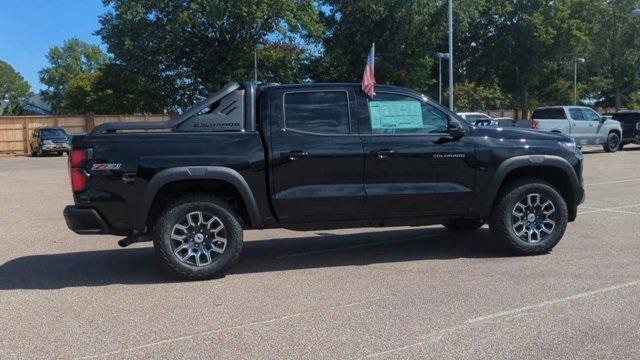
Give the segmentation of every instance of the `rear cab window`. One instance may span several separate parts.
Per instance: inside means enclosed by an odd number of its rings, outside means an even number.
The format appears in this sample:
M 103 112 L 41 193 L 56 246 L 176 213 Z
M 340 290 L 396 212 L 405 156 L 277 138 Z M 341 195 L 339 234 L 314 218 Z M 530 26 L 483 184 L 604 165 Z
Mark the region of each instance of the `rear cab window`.
M 391 93 L 379 92 L 373 100 L 368 100 L 369 122 L 371 134 L 376 135 L 384 134 L 388 135 L 401 134 L 413 134 L 440 135 L 448 132 L 449 115 L 438 108 L 424 101 L 406 95 Z

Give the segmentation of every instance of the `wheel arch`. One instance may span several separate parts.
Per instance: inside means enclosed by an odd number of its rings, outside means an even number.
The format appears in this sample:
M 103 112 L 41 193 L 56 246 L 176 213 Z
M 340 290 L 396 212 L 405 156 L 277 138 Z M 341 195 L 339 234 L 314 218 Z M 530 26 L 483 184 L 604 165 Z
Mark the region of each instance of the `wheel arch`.
M 539 178 L 548 182 L 558 190 L 566 201 L 569 211 L 569 221 L 575 220 L 577 213 L 577 208 L 579 200 L 576 196 L 581 190 L 577 175 L 574 169 L 567 160 L 557 156 L 541 155 L 531 155 L 529 156 L 521 156 L 508 159 L 499 166 L 494 175 L 492 180 L 486 190 L 482 190 L 485 194 L 482 198 L 479 208 L 484 217 L 489 215 L 501 192 L 508 184 L 517 179 L 525 177 L 532 177 Z
M 182 190 L 187 193 L 202 192 L 216 194 L 230 198 L 236 198 L 239 202 L 239 214 L 244 222 L 252 227 L 259 227 L 261 223 L 259 211 L 253 194 L 248 184 L 241 174 L 231 168 L 221 167 L 199 166 L 195 167 L 181 167 L 166 169 L 161 171 L 152 177 L 145 189 L 141 201 L 135 214 L 134 229 L 143 230 L 158 214 L 166 204 L 163 198 L 162 194 L 180 194 Z

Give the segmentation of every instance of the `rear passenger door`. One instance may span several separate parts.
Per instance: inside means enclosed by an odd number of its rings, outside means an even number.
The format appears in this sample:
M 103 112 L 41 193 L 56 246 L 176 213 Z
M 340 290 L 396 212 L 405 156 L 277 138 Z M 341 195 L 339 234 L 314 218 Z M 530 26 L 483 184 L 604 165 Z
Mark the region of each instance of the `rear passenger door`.
M 595 130 L 590 122 L 585 121 L 584 115 L 581 108 L 569 108 L 569 113 L 571 120 L 571 124 L 572 130 L 571 134 L 577 144 L 582 145 L 587 145 L 592 143 Z
M 270 105 L 271 133 L 271 186 L 277 214 L 283 221 L 294 222 L 308 222 L 316 220 L 345 220 L 361 216 L 364 205 L 365 195 L 363 179 L 364 160 L 362 144 L 351 118 L 354 104 L 354 90 L 349 87 L 324 88 L 312 89 L 306 88 L 285 88 L 273 91 Z

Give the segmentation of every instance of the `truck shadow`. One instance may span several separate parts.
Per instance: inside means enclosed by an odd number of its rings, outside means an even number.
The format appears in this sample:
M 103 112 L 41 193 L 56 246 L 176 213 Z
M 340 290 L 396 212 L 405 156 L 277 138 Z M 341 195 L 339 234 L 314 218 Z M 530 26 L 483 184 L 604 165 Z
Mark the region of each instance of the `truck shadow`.
M 493 248 L 489 230 L 483 229 L 468 233 L 455 233 L 442 228 L 422 228 L 406 230 L 397 230 L 343 235 L 323 234 L 319 236 L 292 238 L 281 238 L 246 242 L 239 262 L 232 267 L 228 274 L 242 274 L 329 267 L 356 266 L 424 260 L 448 260 L 462 258 L 483 258 L 500 257 L 505 255 Z M 29 256 L 13 259 L 0 266 L 0 290 L 23 289 L 59 289 L 69 287 L 92 287 L 116 284 L 154 284 L 176 282 L 174 278 L 161 268 L 151 247 L 132 248 Z

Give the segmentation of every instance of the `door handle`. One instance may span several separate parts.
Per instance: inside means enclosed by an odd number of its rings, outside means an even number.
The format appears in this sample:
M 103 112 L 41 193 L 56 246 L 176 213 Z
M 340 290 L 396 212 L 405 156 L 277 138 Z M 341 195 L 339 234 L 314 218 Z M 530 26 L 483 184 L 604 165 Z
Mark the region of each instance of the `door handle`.
M 383 149 L 379 150 L 373 151 L 371 153 L 377 156 L 378 158 L 382 159 L 386 158 L 395 154 L 395 150 L 387 149 Z
M 297 160 L 301 158 L 307 157 L 311 154 L 309 152 L 298 150 L 293 150 L 295 151 L 286 152 L 282 152 L 280 157 L 287 158 L 291 161 Z
M 122 180 L 125 184 L 129 184 L 134 182 L 136 178 L 136 173 L 124 173 L 122 176 Z

